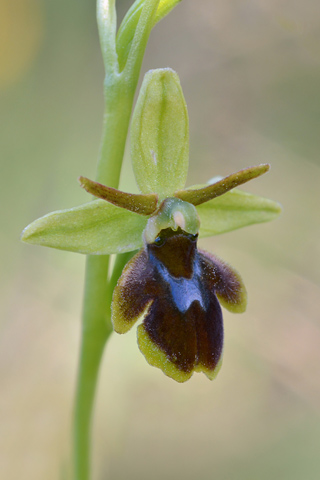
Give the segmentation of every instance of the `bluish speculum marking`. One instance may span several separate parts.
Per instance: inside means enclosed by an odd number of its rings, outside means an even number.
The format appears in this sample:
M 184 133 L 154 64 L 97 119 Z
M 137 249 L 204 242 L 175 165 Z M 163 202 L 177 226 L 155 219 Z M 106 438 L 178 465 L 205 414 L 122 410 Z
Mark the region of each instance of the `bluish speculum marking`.
M 189 309 L 193 302 L 197 301 L 203 310 L 206 310 L 208 302 L 207 302 L 201 285 L 200 270 L 197 255 L 187 255 L 187 258 L 181 258 L 181 252 L 177 251 L 176 259 L 171 257 L 173 262 L 183 261 L 183 265 L 171 266 L 171 271 L 174 270 L 182 272 L 185 271 L 189 278 L 182 276 L 177 277 L 169 273 L 170 267 L 167 262 L 163 263 L 157 257 L 157 252 L 152 251 L 149 247 L 149 255 L 150 260 L 154 265 L 162 280 L 167 284 L 171 294 L 172 299 L 179 312 L 184 313 Z M 178 249 L 180 241 L 183 245 L 183 233 L 173 235 L 177 238 L 174 239 Z M 159 253 L 159 249 L 166 249 L 164 244 L 156 249 Z M 188 265 L 188 256 L 190 262 Z

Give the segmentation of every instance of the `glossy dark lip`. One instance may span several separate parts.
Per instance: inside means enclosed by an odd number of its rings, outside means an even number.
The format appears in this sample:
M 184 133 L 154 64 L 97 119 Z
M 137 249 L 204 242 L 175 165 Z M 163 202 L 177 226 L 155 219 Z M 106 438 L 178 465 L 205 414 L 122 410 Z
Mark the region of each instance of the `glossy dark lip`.
M 180 227 L 176 232 L 170 228 L 161 231 L 158 237 L 161 241 L 147 245 L 147 250 L 150 263 L 154 266 L 157 271 L 162 272 L 164 267 L 172 277 L 180 278 L 181 277 L 192 279 L 194 268 L 194 261 L 197 249 L 197 237 L 181 230 Z
M 144 323 L 144 327 L 150 338 L 182 372 L 191 372 L 196 364 L 201 363 L 210 369 L 214 369 L 221 356 L 223 340 L 223 325 L 221 308 L 209 279 L 204 277 L 203 260 L 197 249 L 197 237 L 184 231 L 180 228 L 175 231 L 169 228 L 160 232 L 161 245 L 151 244 L 147 246 L 148 261 L 153 273 L 153 277 L 158 287 L 159 292 Z M 172 338 L 167 334 L 173 328 Z M 160 321 L 155 320 L 158 316 Z
M 179 370 L 189 375 L 194 371 L 208 372 L 212 375 L 220 364 L 223 348 L 223 319 L 220 301 L 225 304 L 236 304 L 241 301 L 242 284 L 239 276 L 232 268 L 215 256 L 197 248 L 197 238 L 180 229 L 174 230 L 169 228 L 161 231 L 160 235 L 163 242 L 160 246 L 153 243 L 148 244 L 129 262 L 120 279 L 114 293 L 114 301 L 118 306 L 114 324 L 117 332 L 124 333 L 144 314 L 143 323 L 139 328 L 144 330 L 151 343 L 165 355 L 166 360 Z M 147 350 L 143 351 L 148 361 L 154 355 Z M 119 330 L 116 329 L 116 324 L 119 319 Z

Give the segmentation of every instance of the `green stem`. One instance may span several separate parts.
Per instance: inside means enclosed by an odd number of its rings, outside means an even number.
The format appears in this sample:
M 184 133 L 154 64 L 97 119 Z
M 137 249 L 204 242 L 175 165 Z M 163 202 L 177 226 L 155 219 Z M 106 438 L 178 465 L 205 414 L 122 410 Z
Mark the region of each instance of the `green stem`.
M 106 340 L 111 332 L 110 320 L 108 323 L 107 313 L 109 309 L 107 298 L 107 278 L 106 273 L 108 270 L 109 256 L 97 257 L 91 256 L 87 257 L 85 291 L 83 313 L 83 325 L 77 388 L 76 395 L 74 426 L 74 476 L 75 480 L 86 480 L 89 478 L 90 466 L 90 430 L 94 399 L 100 364 Z
M 88 480 L 90 476 L 90 435 L 93 406 L 100 364 L 105 344 L 112 330 L 110 319 L 111 292 L 108 283 L 109 256 L 87 256 L 86 274 L 82 326 L 82 336 L 75 406 L 74 429 L 74 480 Z M 104 131 L 98 167 L 97 180 L 113 187 L 118 187 L 126 136 L 128 129 L 133 99 L 133 94 L 129 97 L 123 90 L 119 81 L 117 96 L 122 101 L 117 103 L 117 108 L 112 108 L 107 97 L 106 101 L 108 113 L 104 117 Z

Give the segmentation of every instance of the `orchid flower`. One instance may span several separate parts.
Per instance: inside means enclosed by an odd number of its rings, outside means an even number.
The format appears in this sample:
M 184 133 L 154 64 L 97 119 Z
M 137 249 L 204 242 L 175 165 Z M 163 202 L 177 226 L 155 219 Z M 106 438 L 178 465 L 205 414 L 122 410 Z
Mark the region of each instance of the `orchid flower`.
M 160 368 L 168 376 L 179 382 L 187 381 L 194 372 L 202 372 L 213 380 L 221 366 L 223 346 L 223 323 L 221 306 L 238 314 L 246 309 L 247 297 L 245 287 L 237 271 L 216 256 L 197 248 L 198 238 L 224 233 L 247 225 L 271 220 L 279 214 L 280 208 L 276 202 L 240 191 L 236 187 L 267 172 L 269 168 L 268 164 L 247 168 L 210 184 L 185 189 L 189 157 L 188 114 L 178 75 L 170 68 L 149 71 L 145 76 L 134 112 L 131 127 L 131 153 L 133 168 L 141 194 L 126 193 L 82 177 L 79 182 L 85 190 L 99 199 L 78 207 L 49 214 L 35 221 L 24 230 L 22 238 L 26 242 L 87 254 L 118 254 L 140 250 L 129 261 L 119 277 L 113 293 L 111 318 L 115 332 L 126 333 L 138 320 L 142 322 L 138 328 L 138 345 L 149 364 Z

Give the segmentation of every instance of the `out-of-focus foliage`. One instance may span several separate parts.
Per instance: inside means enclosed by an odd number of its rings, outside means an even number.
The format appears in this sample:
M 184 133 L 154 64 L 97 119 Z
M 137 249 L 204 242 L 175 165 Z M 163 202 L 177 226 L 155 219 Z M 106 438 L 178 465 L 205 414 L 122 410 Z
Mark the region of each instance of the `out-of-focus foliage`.
M 96 419 L 95 479 L 160 478 L 211 479 L 214 471 L 216 479 L 315 480 L 319 479 L 320 390 L 318 370 L 320 333 L 318 306 L 320 291 L 319 209 L 320 33 L 320 4 L 317 0 L 249 1 L 200 0 L 196 2 L 184 0 L 152 33 L 143 69 L 171 66 L 179 73 L 190 114 L 190 175 L 187 186 L 215 175 L 225 175 L 249 165 L 272 163 L 271 173 L 242 189 L 281 201 L 285 211 L 279 221 L 258 225 L 201 242 L 203 247 L 230 261 L 242 274 L 248 291 L 248 311 L 238 319 L 225 313 L 226 337 L 223 371 L 213 383 L 197 377 L 182 387 L 145 364 L 130 333 L 124 338 L 113 337 L 106 353 L 108 364 L 115 367 L 103 369 Z M 19 232 L 29 222 L 49 211 L 76 206 L 86 201 L 87 195 L 77 184 L 78 175 L 94 176 L 101 129 L 103 72 L 95 21 L 95 2 L 89 0 L 15 1 L 9 3 L 16 13 L 9 18 L 6 31 L 23 31 L 16 23 L 24 10 L 25 31 L 21 46 L 33 45 L 33 53 L 15 76 L 1 85 L 0 104 L 1 130 L 1 274 L 0 375 L 1 396 L 0 477 L 56 480 L 64 467 L 59 460 L 67 458 L 78 341 L 84 262 L 82 256 L 19 244 Z M 135 189 L 130 166 L 128 162 L 121 187 L 125 192 Z M 119 18 L 132 2 L 118 0 Z M 42 8 L 28 16 L 25 8 Z

